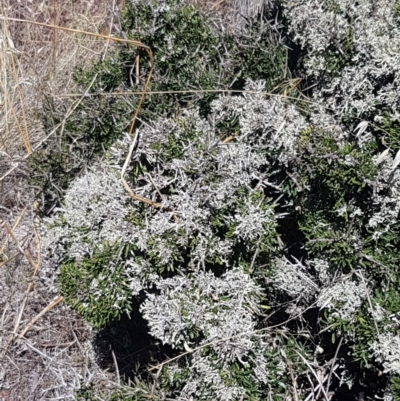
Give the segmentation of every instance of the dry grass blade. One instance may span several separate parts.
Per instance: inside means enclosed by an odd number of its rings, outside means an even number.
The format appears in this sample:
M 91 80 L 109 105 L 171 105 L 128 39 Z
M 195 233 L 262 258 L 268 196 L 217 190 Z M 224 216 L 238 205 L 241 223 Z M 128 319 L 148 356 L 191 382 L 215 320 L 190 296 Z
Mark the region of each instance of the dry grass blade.
M 16 334 L 19 328 L 20 323 L 25 307 L 29 295 L 33 286 L 35 278 L 39 269 L 41 260 L 40 259 L 40 249 L 39 251 L 39 255 L 38 260 L 34 266 L 34 270 L 33 272 L 23 299 L 23 301 L 16 321 L 14 327 L 14 329 L 11 336 L 9 340 L 9 344 L 10 343 Z M 33 262 L 32 257 L 27 249 L 25 249 L 24 253 L 26 257 L 30 263 L 31 265 Z
M 151 200 L 142 197 L 135 194 L 130 187 L 126 181 L 124 177 L 125 174 L 128 166 L 131 159 L 134 148 L 137 142 L 138 136 L 138 131 L 136 131 L 135 135 L 132 140 L 131 143 L 128 154 L 125 160 L 123 167 L 121 171 L 121 179 L 125 188 L 131 197 L 133 199 L 144 203 L 157 208 L 161 208 L 162 205 L 151 201 Z
M 150 70 L 145 83 L 143 91 L 141 92 L 141 96 L 132 119 L 129 130 L 129 135 L 132 135 L 137 117 L 144 99 L 149 84 L 154 70 L 154 61 L 151 49 L 146 45 L 138 41 L 120 38 L 112 36 L 89 32 L 77 29 L 63 27 L 50 24 L 27 20 L 24 19 L 12 18 L 1 15 L 0 20 L 12 21 L 36 25 L 44 27 L 73 33 L 77 33 L 95 37 L 105 39 L 112 40 L 116 42 L 123 43 L 141 48 L 145 50 L 150 60 Z M 141 197 L 136 195 L 129 186 L 124 178 L 124 175 L 129 164 L 129 162 L 133 149 L 132 147 L 127 157 L 121 177 L 123 183 L 128 192 L 133 199 L 146 203 L 155 207 L 160 207 L 150 200 Z M 3 175 L 0 180 L 4 178 Z
M 22 330 L 20 334 L 17 335 L 20 337 L 24 337 L 25 335 L 34 324 L 45 314 L 50 310 L 60 303 L 63 299 L 63 298 L 64 297 L 60 296 L 53 301 L 37 315 L 30 321 L 26 327 Z
M 324 396 L 326 401 L 330 401 L 330 399 L 327 394 L 319 377 L 311 365 L 303 356 L 303 355 L 296 350 L 295 352 L 298 354 L 303 361 L 308 367 L 318 382 L 322 392 Z
M 25 207 L 18 216 L 12 228 L 12 231 L 14 231 L 17 227 L 21 221 L 21 220 L 25 213 L 27 209 L 26 207 Z M 0 249 L 0 254 L 3 254 L 4 250 L 7 245 L 9 237 L 10 236 L 7 236 L 3 243 L 3 244 Z

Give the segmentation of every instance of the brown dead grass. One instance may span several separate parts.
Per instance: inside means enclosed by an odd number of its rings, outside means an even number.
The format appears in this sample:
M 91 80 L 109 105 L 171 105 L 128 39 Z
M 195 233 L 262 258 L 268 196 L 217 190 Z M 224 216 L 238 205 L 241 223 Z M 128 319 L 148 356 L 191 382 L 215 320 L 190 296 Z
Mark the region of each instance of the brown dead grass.
M 63 110 L 64 104 L 53 101 L 53 95 L 66 93 L 75 87 L 72 77 L 73 68 L 77 65 L 89 65 L 105 55 L 109 45 L 106 41 L 82 35 L 78 35 L 12 21 L 2 21 L 0 43 L 1 80 L 0 93 L 1 98 L 0 109 L 1 114 L 0 129 L 0 150 L 3 157 L 0 163 L 0 174 L 6 158 L 10 165 L 26 154 L 30 153 L 35 144 L 41 141 L 45 135 L 38 118 L 41 113 Z M 30 20 L 99 33 L 115 32 L 118 28 L 111 16 L 119 10 L 115 0 L 90 0 L 60 1 L 56 0 L 21 2 L 14 0 L 2 0 L 1 14 L 7 17 Z
M 81 382 L 88 383 L 93 380 L 105 386 L 112 379 L 111 375 L 101 371 L 93 360 L 89 345 L 90 331 L 78 316 L 61 303 L 54 302 L 57 295 L 57 273 L 53 266 L 48 266 L 40 261 L 40 239 L 38 235 L 35 205 L 31 191 L 26 184 L 26 177 L 22 161 L 40 144 L 46 139 L 53 126 L 43 127 L 39 117 L 46 112 L 49 122 L 53 121 L 52 117 L 62 118 L 69 106 L 68 100 L 54 96 L 78 90 L 71 78 L 75 65 L 87 66 L 105 56 L 112 45 L 104 40 L 23 23 L 1 20 L 0 28 L 0 178 L 13 167 L 19 166 L 0 181 L 0 401 L 74 399 L 73 391 L 79 387 Z M 6 17 L 30 20 L 97 33 L 106 34 L 118 32 L 118 20 L 117 16 L 119 0 L 34 0 L 30 1 L 0 0 L 0 14 Z
M 227 29 L 235 30 L 243 21 L 242 16 L 247 17 L 254 17 L 272 2 L 269 0 L 189 0 L 190 3 L 201 8 L 208 14 L 215 16 L 220 17 Z

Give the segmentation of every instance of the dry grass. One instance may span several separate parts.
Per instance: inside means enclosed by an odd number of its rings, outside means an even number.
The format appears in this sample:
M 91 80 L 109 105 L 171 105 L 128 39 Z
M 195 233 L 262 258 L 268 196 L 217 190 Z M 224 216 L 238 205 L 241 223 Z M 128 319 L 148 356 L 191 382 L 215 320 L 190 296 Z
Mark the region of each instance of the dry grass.
M 83 35 L 75 35 L 57 30 L 10 21 L 2 21 L 0 43 L 1 76 L 0 97 L 1 116 L 0 125 L 0 174 L 23 156 L 30 153 L 33 147 L 43 139 L 45 135 L 37 117 L 44 112 L 61 114 L 65 107 L 63 102 L 53 101 L 53 95 L 65 93 L 76 87 L 71 77 L 75 65 L 87 65 L 105 55 L 110 45 L 105 41 Z M 3 16 L 30 20 L 93 32 L 107 34 L 118 29 L 112 14 L 118 11 L 116 0 L 84 0 L 59 2 L 55 0 L 24 2 L 13 0 L 2 0 L 0 12 Z
M 200 7 L 207 13 L 220 17 L 224 21 L 224 25 L 228 27 L 228 29 L 235 29 L 237 25 L 243 22 L 240 16 L 249 17 L 253 17 L 262 12 L 271 2 L 270 0 L 189 0 L 190 3 Z
M 65 307 L 57 296 L 57 278 L 55 269 L 40 261 L 40 240 L 37 230 L 36 212 L 32 194 L 26 184 L 23 160 L 54 131 L 55 139 L 60 132 L 50 125 L 45 131 L 40 122 L 39 116 L 46 112 L 49 122 L 55 116 L 62 119 L 69 108 L 69 100 L 55 96 L 78 90 L 71 77 L 75 65 L 88 65 L 106 55 L 112 44 L 102 39 L 11 21 L 1 20 L 0 28 L 0 178 L 14 166 L 19 166 L 0 181 L 0 401 L 74 399 L 73 392 L 83 382 L 95 381 L 105 386 L 112 379 L 111 375 L 101 371 L 94 362 L 88 347 L 90 332 L 78 316 Z M 118 32 L 118 20 L 117 16 L 119 0 L 72 0 L 60 2 L 56 0 L 33 1 L 1 0 L 0 13 L 3 17 L 25 19 L 107 35 Z

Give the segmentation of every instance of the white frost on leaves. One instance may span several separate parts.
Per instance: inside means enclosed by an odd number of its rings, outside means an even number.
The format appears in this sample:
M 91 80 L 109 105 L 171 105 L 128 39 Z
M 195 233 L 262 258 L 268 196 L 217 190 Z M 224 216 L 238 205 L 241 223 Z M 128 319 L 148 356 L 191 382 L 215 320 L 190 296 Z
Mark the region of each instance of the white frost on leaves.
M 367 291 L 363 283 L 359 284 L 345 279 L 344 280 L 322 290 L 317 300 L 317 306 L 320 308 L 329 310 L 332 317 L 337 317 L 346 321 L 352 321 L 355 315 L 358 311 L 367 295 Z
M 262 289 L 246 274 L 239 269 L 232 269 L 220 277 L 216 277 L 211 273 L 200 272 L 190 277 L 177 276 L 168 279 L 160 280 L 156 284 L 159 294 L 149 294 L 147 300 L 142 304 L 141 308 L 144 318 L 148 321 L 151 335 L 174 348 L 184 345 L 191 346 L 191 333 L 201 333 L 203 339 L 199 345 L 208 344 L 216 356 L 216 360 L 210 356 L 201 356 L 201 351 L 195 351 L 191 365 L 191 372 L 193 379 L 189 380 L 181 395 L 185 399 L 200 389 L 203 397 L 210 396 L 206 391 L 212 391 L 220 397 L 223 395 L 220 373 L 210 367 L 218 361 L 219 366 L 228 366 L 235 362 L 253 367 L 254 375 L 265 384 L 267 380 L 267 362 L 262 353 L 266 346 L 255 333 L 256 325 L 256 316 L 259 312 L 258 304 L 263 294 Z M 237 387 L 227 389 L 224 397 L 218 399 L 236 399 L 241 393 Z M 201 380 L 201 384 L 196 385 Z
M 211 273 L 198 272 L 191 278 L 180 276 L 160 280 L 155 284 L 160 294 L 149 294 L 148 298 L 142 306 L 143 315 L 149 321 L 150 333 L 164 343 L 174 347 L 190 341 L 190 330 L 202 331 L 206 337 L 205 342 L 226 339 L 215 346 L 215 350 L 223 360 L 233 361 L 245 355 L 251 347 L 251 335 L 255 323 L 253 315 L 259 310 L 257 301 L 262 297 L 262 289 L 247 275 L 234 268 L 218 278 Z M 240 333 L 249 333 L 246 335 L 235 337 Z
M 61 210 L 62 214 L 54 217 L 46 218 L 43 221 L 41 240 L 42 249 L 46 255 L 51 255 L 57 258 L 69 257 L 80 261 L 83 257 L 93 254 L 93 244 L 97 244 L 100 249 L 104 242 L 114 243 L 123 242 L 130 242 L 133 225 L 126 220 L 129 211 L 127 204 L 130 198 L 120 181 L 115 171 L 96 165 L 82 176 L 76 179 L 65 195 L 64 204 Z
M 306 120 L 291 103 L 287 102 L 280 96 L 267 96 L 261 91 L 265 91 L 265 82 L 248 80 L 243 96 L 222 96 L 216 99 L 212 105 L 214 113 L 217 119 L 238 118 L 240 127 L 239 140 L 248 142 L 260 149 L 267 151 L 272 155 L 276 155 L 280 163 L 287 165 L 296 155 L 295 143 L 301 131 L 307 127 Z
M 318 258 L 310 260 L 307 264 L 309 264 L 307 265 L 315 269 L 316 275 L 321 283 L 325 286 L 330 284 L 332 279 L 331 269 L 330 268 L 329 264 L 326 260 L 322 259 L 316 259 Z
M 274 286 L 284 291 L 289 295 L 293 297 L 299 297 L 305 299 L 310 299 L 319 289 L 318 285 L 314 282 L 312 277 L 308 270 L 308 268 L 298 261 L 292 263 L 287 258 L 276 260 L 276 273 L 273 279 Z
M 194 401 L 200 399 L 213 400 L 238 401 L 243 398 L 246 392 L 244 388 L 233 383 L 232 382 L 229 386 L 223 378 L 218 367 L 213 364 L 210 359 L 197 352 L 193 355 L 191 365 L 191 371 L 190 378 L 185 381 L 187 382 L 176 399 L 180 401 Z
M 276 218 L 274 210 L 272 206 L 263 209 L 261 206 L 262 201 L 255 204 L 248 199 L 243 208 L 234 215 L 233 220 L 235 227 L 235 234 L 244 241 L 253 241 L 261 237 L 266 230 L 266 227 L 270 226 L 274 227 L 276 224 Z
M 315 100 L 340 116 L 350 115 L 358 117 L 379 115 L 378 106 L 389 111 L 392 117 L 398 120 L 400 115 L 398 111 L 400 102 L 400 30 L 394 10 L 395 4 L 392 0 L 359 1 L 355 0 L 305 0 L 301 2 L 290 0 L 285 2 L 286 14 L 290 22 L 290 29 L 298 43 L 307 51 L 306 63 L 308 74 L 317 77 L 322 77 L 337 67 L 333 65 L 341 59 L 348 58 L 350 62 L 341 69 L 339 73 L 325 80 L 323 86 L 315 92 Z
M 388 153 L 382 157 L 377 155 L 374 159 L 375 164 L 380 166 L 380 170 L 374 186 L 374 193 L 372 198 L 376 211 L 369 220 L 369 226 L 375 230 L 374 234 L 374 238 L 378 238 L 384 233 L 389 231 L 392 225 L 396 224 L 398 220 L 400 209 L 400 170 L 398 167 L 393 169 L 393 160 L 390 154 Z
M 371 357 L 375 359 L 379 363 L 381 363 L 384 369 L 384 373 L 399 375 L 400 373 L 400 338 L 398 335 L 394 335 L 390 333 L 381 333 L 378 337 L 376 341 L 372 344 L 370 348 L 371 352 Z

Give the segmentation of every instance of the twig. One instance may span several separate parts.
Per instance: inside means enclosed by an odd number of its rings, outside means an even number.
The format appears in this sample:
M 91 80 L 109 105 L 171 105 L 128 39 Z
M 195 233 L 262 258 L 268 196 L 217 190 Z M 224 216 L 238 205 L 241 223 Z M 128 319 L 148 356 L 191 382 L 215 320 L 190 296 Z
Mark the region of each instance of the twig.
M 365 259 L 373 263 L 374 263 L 379 266 L 383 267 L 386 271 L 387 272 L 389 271 L 388 267 L 382 263 L 376 260 L 370 256 L 363 253 L 360 256 Z
M 159 195 L 162 200 L 163 198 L 163 196 L 157 186 L 149 173 L 146 173 L 146 174 L 154 187 Z
M 329 374 L 327 383 L 326 388 L 326 393 L 329 393 L 329 389 L 332 375 L 335 363 L 341 346 L 343 341 L 343 336 L 342 336 L 337 347 L 334 357 L 331 363 L 331 368 Z
M 4 227 L 8 234 L 12 239 L 16 245 L 20 253 L 24 255 L 24 251 L 21 247 L 18 241 L 14 235 L 13 231 L 11 230 L 6 222 L 3 222 L 0 226 Z
M 0 267 L 2 267 L 7 264 L 7 263 L 15 258 L 19 253 L 18 251 L 17 253 L 16 253 L 4 261 L 3 260 L 0 264 Z
M 113 349 L 111 347 L 111 351 L 115 367 L 117 380 L 118 385 L 120 385 L 120 377 L 118 365 L 116 357 Z
M 155 375 L 153 375 L 153 382 L 150 397 L 149 395 L 149 399 L 153 399 L 156 387 L 156 383 L 159 376 L 161 372 L 162 368 L 162 366 L 160 366 L 160 367 Z
M 136 56 L 135 71 L 136 86 L 137 85 L 139 85 L 140 81 L 139 82 L 140 68 L 140 57 L 138 53 Z M 140 32 L 140 26 L 138 29 L 138 32 Z
M 320 379 L 311 365 L 297 350 L 294 351 L 300 356 L 303 361 L 309 368 L 318 382 L 319 384 L 326 401 L 330 401 L 328 396 L 324 388 L 323 389 L 323 384 L 322 384 Z
M 126 170 L 129 165 L 130 160 L 132 156 L 133 150 L 136 144 L 138 136 L 138 132 L 137 129 L 134 137 L 131 143 L 128 154 L 125 160 L 123 167 L 121 171 L 121 179 L 125 188 L 131 197 L 133 199 L 147 204 L 156 208 L 161 208 L 162 204 L 156 203 L 146 198 L 136 195 L 132 190 L 126 181 L 124 177 Z
M 361 271 L 357 271 L 356 274 L 360 277 L 363 282 L 366 291 L 367 297 L 367 298 L 371 311 L 371 313 L 374 323 L 377 334 L 378 336 L 379 334 L 379 330 L 373 311 L 373 306 L 370 297 L 368 288 L 363 275 Z
M 297 385 L 293 372 L 292 363 L 293 362 L 288 359 L 285 351 L 283 350 L 285 349 L 281 349 L 281 353 L 285 360 L 288 368 L 290 377 L 291 377 L 293 389 L 293 393 L 295 401 L 299 401 L 297 391 Z
M 37 315 L 31 320 L 18 336 L 20 338 L 24 337 L 27 332 L 29 331 L 33 324 L 37 321 L 46 313 L 61 302 L 64 298 L 61 296 L 59 296 L 47 306 Z

